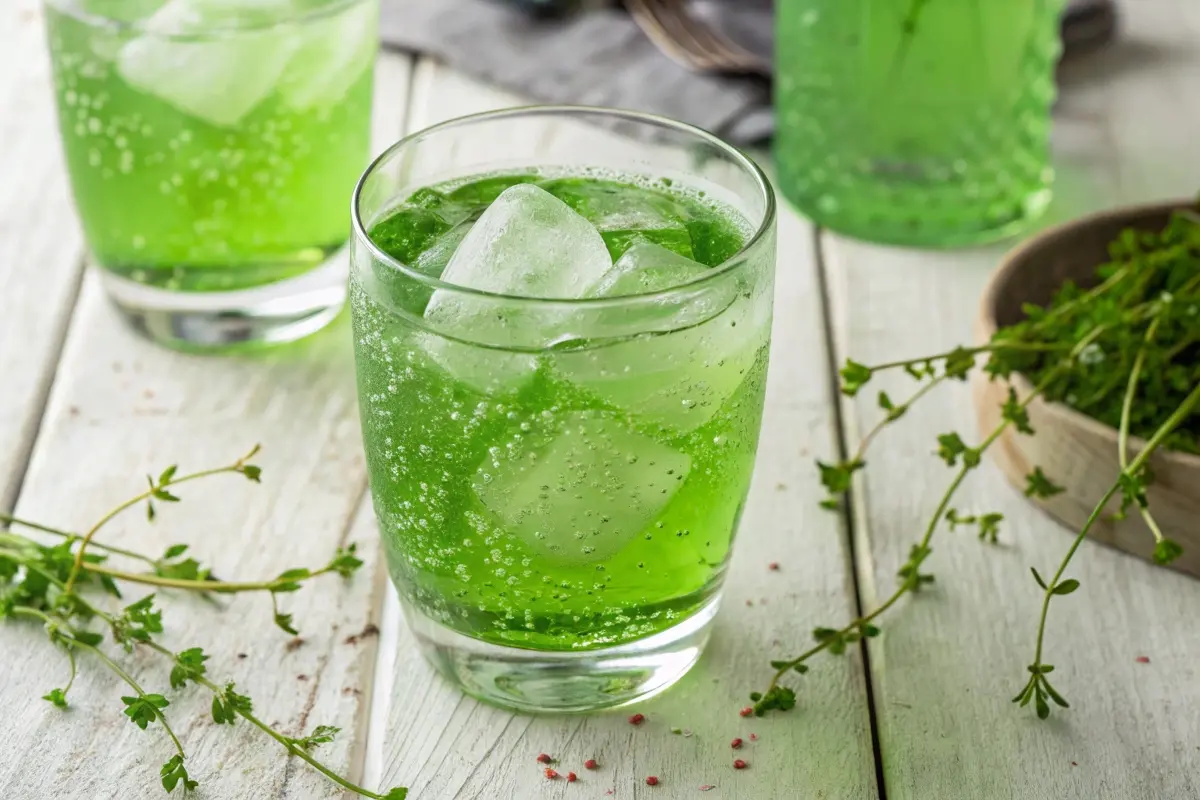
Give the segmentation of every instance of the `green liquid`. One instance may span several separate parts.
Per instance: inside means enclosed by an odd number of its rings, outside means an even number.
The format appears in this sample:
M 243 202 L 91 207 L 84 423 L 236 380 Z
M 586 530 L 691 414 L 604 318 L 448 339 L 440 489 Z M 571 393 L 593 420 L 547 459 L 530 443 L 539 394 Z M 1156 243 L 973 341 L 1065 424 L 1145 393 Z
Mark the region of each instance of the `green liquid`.
M 139 283 L 173 290 L 203 291 L 243 289 L 293 277 L 322 264 L 350 235 L 346 201 L 368 157 L 376 21 L 368 1 L 338 14 L 256 33 L 225 33 L 192 43 L 103 30 L 55 9 L 52 1 L 46 13 L 65 156 L 82 224 L 97 261 L 108 270 Z M 104 14 L 123 6 L 117 0 L 90 0 L 86 10 Z M 184 89 L 189 71 L 206 78 Z M 359 40 L 366 43 L 358 53 L 345 50 Z M 142 2 L 142 12 L 159 4 Z
M 547 650 L 577 650 L 612 646 L 649 636 L 679 623 L 713 597 L 727 560 L 752 470 L 763 406 L 770 314 L 742 315 L 737 305 L 697 327 L 627 341 L 536 353 L 536 373 L 511 391 L 486 394 L 455 376 L 429 355 L 428 336 L 418 320 L 429 294 L 396 286 L 382 299 L 352 276 L 351 288 L 361 409 L 371 486 L 392 578 L 409 603 L 433 619 L 470 636 L 506 645 Z M 371 229 L 372 240 L 394 257 L 412 265 L 455 225 L 478 214 L 508 185 L 535 181 L 601 227 L 615 207 L 658 208 L 668 221 L 656 229 L 603 231 L 610 253 L 618 258 L 639 235 L 714 267 L 739 251 L 747 238 L 747 223 L 732 209 L 711 205 L 685 193 L 587 177 L 543 179 L 531 172 L 420 191 Z M 480 355 L 503 359 L 503 354 L 474 347 Z M 612 367 L 598 379 L 597 363 Z
M 780 189 L 805 214 L 837 231 L 872 240 L 917 245 L 953 245 L 994 239 L 1020 229 L 1048 206 L 1052 176 L 1049 163 L 1050 108 L 1054 95 L 1053 67 L 1059 53 L 1058 24 L 1063 0 L 783 0 L 778 4 L 777 93 L 778 129 L 775 147 Z

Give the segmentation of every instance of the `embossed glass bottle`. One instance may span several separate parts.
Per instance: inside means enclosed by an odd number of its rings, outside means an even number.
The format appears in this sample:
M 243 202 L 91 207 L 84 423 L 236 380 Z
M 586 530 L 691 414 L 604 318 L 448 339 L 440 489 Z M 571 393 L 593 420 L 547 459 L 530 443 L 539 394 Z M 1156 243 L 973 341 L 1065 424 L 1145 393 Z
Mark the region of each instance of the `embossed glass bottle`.
M 956 246 L 998 239 L 1021 229 L 1048 206 L 1052 176 L 1049 157 L 1050 108 L 1055 94 L 1054 68 L 1060 49 L 1058 22 L 1065 0 L 780 0 L 777 7 L 776 103 L 778 118 L 776 149 L 778 181 L 785 196 L 815 221 L 850 236 L 889 243 L 926 246 Z

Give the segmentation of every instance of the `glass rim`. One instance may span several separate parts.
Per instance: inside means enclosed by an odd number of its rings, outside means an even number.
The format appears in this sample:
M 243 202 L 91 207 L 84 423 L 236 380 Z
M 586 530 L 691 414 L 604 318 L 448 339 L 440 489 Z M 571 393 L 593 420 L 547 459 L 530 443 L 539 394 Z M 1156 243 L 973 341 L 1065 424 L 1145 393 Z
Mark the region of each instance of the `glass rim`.
M 294 9 L 281 13 L 277 18 L 261 21 L 239 23 L 234 21 L 198 26 L 190 30 L 160 30 L 146 24 L 153 15 L 133 21 L 119 20 L 107 15 L 83 10 L 79 0 L 46 0 L 47 4 L 55 10 L 91 27 L 104 28 L 117 34 L 137 34 L 165 41 L 204 41 L 220 35 L 258 33 L 289 25 L 299 25 L 333 16 L 349 8 L 379 0 L 331 0 L 322 6 L 305 10 Z
M 596 106 L 561 104 L 550 105 L 534 104 L 475 113 L 450 119 L 411 133 L 391 145 L 370 163 L 356 185 L 351 198 L 352 237 L 367 247 L 372 257 L 428 288 L 495 301 L 505 301 L 543 305 L 588 306 L 617 306 L 634 302 L 651 301 L 701 289 L 734 271 L 744 263 L 746 254 L 759 247 L 775 224 L 777 209 L 776 197 L 770 181 L 761 167 L 742 150 L 700 127 L 652 113 Z M 431 134 L 486 121 L 525 116 L 552 116 L 558 114 L 591 114 L 655 125 L 691 135 L 716 147 L 752 176 L 764 202 L 763 218 L 753 233 L 736 253 L 696 278 L 661 290 L 609 297 L 549 298 L 487 291 L 441 280 L 410 267 L 379 248 L 368 234 L 360 212 L 362 194 L 369 179 L 395 154 L 419 138 Z

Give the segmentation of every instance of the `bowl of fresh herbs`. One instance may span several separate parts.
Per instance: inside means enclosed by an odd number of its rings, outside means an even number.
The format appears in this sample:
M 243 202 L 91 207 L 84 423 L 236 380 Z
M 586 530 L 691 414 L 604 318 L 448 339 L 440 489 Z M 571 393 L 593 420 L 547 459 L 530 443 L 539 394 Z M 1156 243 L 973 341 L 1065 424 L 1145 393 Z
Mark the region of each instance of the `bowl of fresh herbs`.
M 1007 382 L 977 380 L 975 394 L 982 427 L 994 430 L 1011 390 L 1021 402 L 1036 394 L 1027 406 L 1029 436 L 1016 425 L 1006 428 L 992 453 L 1010 481 L 1025 489 L 1032 469 L 1039 468 L 1056 489 L 1032 495 L 1035 503 L 1077 532 L 1100 506 L 1104 510 L 1089 528 L 1090 538 L 1200 577 L 1200 412 L 1186 410 L 1132 475 L 1125 472 L 1200 385 L 1200 216 L 1195 205 L 1180 201 L 1099 213 L 1046 231 L 1012 252 L 997 271 L 983 296 L 978 332 L 980 346 L 1005 348 L 1014 371 Z M 1119 490 L 1101 503 L 1114 484 Z

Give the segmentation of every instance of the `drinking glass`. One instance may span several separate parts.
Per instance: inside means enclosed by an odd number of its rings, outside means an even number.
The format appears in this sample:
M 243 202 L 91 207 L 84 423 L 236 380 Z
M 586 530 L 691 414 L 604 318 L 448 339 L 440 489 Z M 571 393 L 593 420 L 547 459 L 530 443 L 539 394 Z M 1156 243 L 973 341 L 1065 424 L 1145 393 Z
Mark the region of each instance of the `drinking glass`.
M 773 192 L 760 169 L 742 153 L 705 132 L 677 122 L 638 113 L 571 107 L 538 107 L 499 111 L 446 122 L 400 141 L 370 166 L 355 192 L 350 289 L 362 427 L 373 498 L 393 582 L 423 653 L 446 677 L 482 700 L 525 711 L 581 711 L 630 702 L 668 687 L 691 667 L 707 642 L 753 465 L 763 406 L 772 311 L 776 228 Z M 480 213 L 507 188 L 531 183 L 544 188 L 599 225 L 613 255 L 640 247 L 665 259 L 660 276 L 679 269 L 692 277 L 659 289 L 553 298 L 475 288 L 451 281 L 446 251 L 493 223 Z M 524 256 L 480 266 L 483 281 L 507 279 L 498 270 L 540 262 L 548 280 L 571 279 L 584 246 L 555 229 Z M 590 228 L 585 240 L 613 272 L 610 255 Z M 471 324 L 457 324 L 444 310 L 457 308 Z M 735 245 L 718 233 L 737 225 Z
M 345 300 L 347 222 L 344 203 L 368 160 L 373 68 L 378 45 L 378 0 L 47 0 L 47 28 L 66 162 L 85 235 L 110 297 L 127 321 L 158 342 L 187 349 L 221 348 L 293 340 L 321 328 L 337 315 Z
M 998 239 L 1022 229 L 1048 206 L 1052 176 L 1049 157 L 1050 108 L 1055 94 L 1054 67 L 1061 47 L 1057 31 L 1065 0 L 782 0 L 777 4 L 776 97 L 778 126 L 775 146 L 779 185 L 785 196 L 817 223 L 859 238 L 906 245 L 953 246 Z

